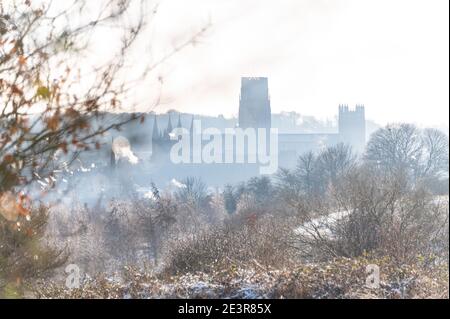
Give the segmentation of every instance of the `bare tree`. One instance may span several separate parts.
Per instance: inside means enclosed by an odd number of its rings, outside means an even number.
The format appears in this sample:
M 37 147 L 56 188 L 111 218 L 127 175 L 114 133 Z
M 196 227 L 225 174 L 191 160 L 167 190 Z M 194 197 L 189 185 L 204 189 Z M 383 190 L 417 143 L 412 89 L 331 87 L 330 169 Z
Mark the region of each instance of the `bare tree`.
M 301 181 L 302 188 L 306 194 L 311 195 L 317 190 L 320 180 L 318 180 L 317 169 L 317 158 L 313 152 L 308 152 L 300 156 L 298 160 L 296 169 L 295 174 Z
M 397 171 L 404 170 L 415 180 L 435 178 L 448 171 L 448 137 L 440 131 L 433 129 L 426 129 L 422 131 L 413 125 L 409 124 L 394 124 L 380 129 L 374 133 L 368 143 L 365 155 L 365 160 L 379 168 L 385 172 L 391 173 Z
M 274 191 L 270 177 L 265 176 L 260 177 L 255 177 L 250 179 L 247 183 L 246 188 L 246 192 L 250 194 L 254 200 L 255 204 L 261 206 L 265 206 L 270 201 L 270 197 L 274 194 Z
M 314 216 L 297 229 L 296 234 L 297 244 L 302 254 L 322 258 L 342 256 L 351 257 L 359 256 L 367 252 L 379 253 L 381 255 L 390 256 L 400 262 L 409 262 L 421 255 L 442 254 L 442 247 L 445 247 L 445 239 L 448 234 L 448 207 L 434 201 L 426 189 L 418 187 L 411 189 L 409 179 L 402 171 L 394 174 L 379 174 L 379 170 L 366 164 L 355 169 L 339 181 L 332 191 L 332 196 L 336 202 L 336 207 L 323 211 L 320 216 Z
M 422 136 L 423 146 L 424 148 L 422 161 L 421 165 L 420 172 L 423 177 L 435 177 L 447 173 L 448 175 L 449 155 L 449 142 L 448 137 L 442 132 L 436 129 L 424 129 Z
M 4 191 L 16 186 L 29 184 L 33 180 L 51 175 L 58 165 L 55 155 L 58 151 L 75 156 L 81 151 L 101 147 L 96 138 L 111 128 L 117 127 L 122 123 L 110 123 L 106 126 L 99 125 L 94 128 L 93 121 L 101 119 L 101 110 L 114 110 L 119 106 L 126 90 L 125 85 L 117 76 L 123 68 L 129 51 L 144 25 L 144 16 L 139 16 L 117 34 L 120 40 L 120 44 L 108 61 L 92 70 L 75 65 L 76 61 L 83 62 L 80 53 L 89 46 L 89 40 L 98 29 L 112 23 L 122 22 L 130 13 L 131 1 L 104 1 L 104 7 L 87 19 L 78 19 L 79 23 L 73 23 L 75 14 L 84 10 L 89 11 L 87 2 L 75 1 L 70 5 L 63 5 L 52 2 L 35 4 L 31 1 L 12 1 L 2 5 L 0 9 L 0 19 L 2 26 L 0 57 L 0 125 L 2 132 L 0 139 L 0 191 Z M 81 72 L 94 72 L 83 77 Z M 133 120 L 132 116 L 122 122 Z
M 162 196 L 156 185 L 152 184 L 152 201 L 135 200 L 134 203 L 135 209 L 139 217 L 138 224 L 143 236 L 148 252 L 153 258 L 155 266 L 159 261 L 159 257 L 164 235 L 166 235 L 169 229 L 177 220 L 178 207 L 174 201 L 169 197 Z
M 207 213 L 209 211 L 212 198 L 208 193 L 206 184 L 199 178 L 193 177 L 188 177 L 182 180 L 183 187 L 179 188 L 175 194 L 175 198 L 181 203 L 189 205 L 193 208 L 199 212 Z
M 318 163 L 317 163 L 319 172 L 324 178 L 326 183 L 330 182 L 333 184 L 337 183 L 338 178 L 344 175 L 356 166 L 356 157 L 352 150 L 351 146 L 341 143 L 340 143 L 335 146 L 329 147 L 320 153 L 318 157 Z
M 40 215 L 33 216 L 32 205 L 27 205 L 28 197 L 23 194 L 34 182 L 46 179 L 52 181 L 57 171 L 71 164 L 81 152 L 99 149 L 103 141 L 102 136 L 110 130 L 117 129 L 129 122 L 144 119 L 145 113 L 117 114 L 126 107 L 128 111 L 135 106 L 129 98 L 139 81 L 147 79 L 151 71 L 184 48 L 194 43 L 206 31 L 207 25 L 183 42 L 174 46 L 167 54 L 153 62 L 144 58 L 148 55 L 139 51 L 136 45 L 149 21 L 157 13 L 157 6 L 147 8 L 149 2 L 144 0 L 50 1 L 10 0 L 0 1 L 0 247 L 15 245 L 12 252 L 0 251 L 0 283 L 15 269 L 3 268 L 2 260 L 9 268 L 9 256 L 20 254 L 33 257 L 34 245 L 42 231 L 37 223 Z M 15 239 L 25 233 L 17 230 L 16 223 L 29 225 L 26 231 L 26 239 L 34 244 L 20 246 L 9 240 L 10 235 Z M 109 40 L 107 54 L 98 54 L 99 42 L 106 34 Z M 139 70 L 130 74 L 131 63 L 140 52 Z M 115 212 L 110 215 L 113 224 L 109 228 L 120 227 L 120 216 Z M 48 251 L 49 265 L 59 265 L 59 256 Z M 21 268 L 30 264 L 28 259 L 17 259 L 14 267 Z M 148 111 L 157 106 L 160 101 L 157 97 L 152 105 L 148 105 Z M 27 277 L 37 268 L 30 267 Z M 34 271 L 35 278 L 40 276 L 40 270 Z M 105 112 L 116 115 L 106 117 Z
M 291 170 L 283 168 L 281 168 L 278 172 L 276 176 L 276 188 L 278 200 L 282 202 L 284 207 L 285 205 L 288 210 L 288 212 L 297 213 L 304 210 L 305 202 L 306 200 L 304 194 L 303 184 L 301 178 Z
M 356 168 L 357 159 L 350 146 L 343 144 L 338 144 L 327 148 L 317 155 L 312 152 L 305 153 L 299 157 L 295 170 L 281 169 L 277 176 L 277 194 L 283 202 L 289 207 L 291 211 L 299 217 L 304 218 L 308 216 L 310 212 L 318 207 L 326 204 L 329 186 L 334 185 L 343 177 L 350 173 L 355 166 Z
M 127 109 L 132 109 L 128 98 L 136 83 L 142 80 L 159 65 L 188 45 L 193 43 L 205 32 L 207 27 L 201 29 L 154 63 L 146 61 L 144 53 L 136 73 L 129 74 L 131 56 L 136 54 L 136 44 L 148 22 L 157 12 L 157 6 L 147 10 L 148 2 L 143 0 L 102 0 L 98 2 L 75 0 L 71 2 L 14 0 L 0 3 L 0 192 L 4 192 L 50 176 L 60 167 L 62 160 L 69 163 L 82 151 L 100 148 L 101 136 L 109 130 L 114 129 L 138 118 L 143 119 L 144 114 L 131 113 L 126 117 L 118 115 L 113 119 L 103 120 L 103 111 L 116 112 L 122 110 L 126 103 Z M 101 62 L 94 53 L 96 42 L 106 33 L 111 40 L 108 53 Z M 150 109 L 159 104 L 157 99 Z
M 226 185 L 224 190 L 223 193 L 224 207 L 228 214 L 233 214 L 236 212 L 239 198 L 238 197 L 238 193 L 236 189 L 231 185 Z
M 390 125 L 375 132 L 369 141 L 366 149 L 365 160 L 387 171 L 392 171 L 402 169 L 415 169 L 418 165 L 418 160 L 420 159 L 422 146 L 420 138 L 420 132 L 414 125 L 406 124 L 400 124 L 396 125 Z

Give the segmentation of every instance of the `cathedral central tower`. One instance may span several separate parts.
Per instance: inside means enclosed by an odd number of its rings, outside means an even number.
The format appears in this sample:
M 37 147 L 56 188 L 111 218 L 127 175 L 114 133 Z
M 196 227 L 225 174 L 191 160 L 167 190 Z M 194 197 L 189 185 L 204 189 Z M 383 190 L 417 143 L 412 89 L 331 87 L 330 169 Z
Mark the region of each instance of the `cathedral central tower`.
M 268 87 L 268 78 L 262 77 L 257 77 L 247 78 L 243 77 L 241 81 L 241 89 L 239 111 L 239 127 L 244 129 L 249 128 L 262 128 L 271 129 L 271 109 L 269 92 Z

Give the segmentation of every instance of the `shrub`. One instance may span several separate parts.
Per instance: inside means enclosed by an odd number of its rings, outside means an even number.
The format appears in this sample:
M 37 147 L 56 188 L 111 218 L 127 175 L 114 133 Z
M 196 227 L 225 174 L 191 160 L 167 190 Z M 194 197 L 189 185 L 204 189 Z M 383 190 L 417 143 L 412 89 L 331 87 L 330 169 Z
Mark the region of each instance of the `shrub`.
M 327 212 L 321 215 L 323 217 L 313 219 L 299 227 L 297 234 L 298 247 L 307 253 L 327 258 L 336 256 L 353 257 L 361 256 L 365 252 L 377 251 L 381 254 L 391 256 L 400 263 L 409 261 L 420 255 L 441 254 L 445 248 L 445 239 L 448 234 L 448 204 L 438 203 L 425 189 L 420 187 L 410 188 L 406 178 L 402 175 L 379 175 L 376 170 L 366 167 L 361 167 L 342 179 L 334 190 L 332 195 L 336 203 L 334 215 Z
M 44 235 L 48 219 L 48 208 L 42 205 L 29 211 L 26 215 L 22 214 L 18 216 L 16 221 L 8 221 L 0 215 L 0 298 L 20 297 L 23 296 L 25 289 L 30 283 L 33 280 L 46 277 L 52 273 L 54 269 L 62 265 L 66 260 L 67 256 L 65 252 L 52 247 L 44 243 L 42 239 Z
M 207 273 L 193 273 L 162 277 L 133 268 L 125 268 L 119 281 L 102 275 L 92 278 L 85 278 L 80 288 L 70 290 L 56 282 L 47 282 L 36 285 L 34 296 L 41 298 L 245 298 L 288 298 L 292 299 L 315 298 L 358 298 L 362 299 L 373 298 L 448 298 L 448 266 L 435 266 L 430 268 L 421 261 L 417 260 L 410 264 L 406 264 L 399 267 L 388 257 L 378 258 L 364 256 L 356 258 L 337 258 L 326 262 L 293 266 L 283 270 L 269 269 L 263 270 L 255 265 L 248 267 L 223 267 Z M 369 274 L 366 270 L 368 265 L 377 265 L 380 271 L 379 286 L 369 287 L 366 282 Z
M 287 244 L 285 236 L 291 228 L 288 224 L 269 216 L 258 218 L 255 214 L 245 217 L 235 215 L 222 226 L 213 227 L 185 240 L 177 241 L 170 246 L 165 265 L 165 272 L 171 274 L 201 271 L 209 272 L 219 267 L 240 266 L 244 267 L 249 264 L 255 264 L 262 267 L 283 266 L 291 262 L 293 251 Z

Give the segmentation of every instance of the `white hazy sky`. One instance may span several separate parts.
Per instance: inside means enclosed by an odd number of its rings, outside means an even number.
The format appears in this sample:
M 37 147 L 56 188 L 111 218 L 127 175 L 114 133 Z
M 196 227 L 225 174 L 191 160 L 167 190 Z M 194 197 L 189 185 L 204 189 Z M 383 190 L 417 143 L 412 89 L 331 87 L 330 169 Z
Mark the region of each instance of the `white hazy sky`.
M 273 112 L 293 111 L 322 118 L 331 118 L 336 115 L 338 104 L 365 104 L 367 117 L 383 124 L 390 122 L 405 121 L 426 125 L 448 126 L 449 106 L 449 0 L 188 0 L 162 0 L 151 31 L 145 38 L 148 43 L 143 53 L 157 56 L 170 49 L 171 45 L 195 31 L 210 20 L 213 25 L 199 45 L 185 50 L 164 64 L 157 72 L 164 77 L 163 96 L 164 103 L 155 111 L 162 112 L 168 109 L 215 115 L 222 114 L 229 116 L 237 114 L 240 83 L 240 76 L 267 76 L 269 81 Z M 146 88 L 136 91 L 136 95 L 144 99 L 152 86 L 145 84 Z

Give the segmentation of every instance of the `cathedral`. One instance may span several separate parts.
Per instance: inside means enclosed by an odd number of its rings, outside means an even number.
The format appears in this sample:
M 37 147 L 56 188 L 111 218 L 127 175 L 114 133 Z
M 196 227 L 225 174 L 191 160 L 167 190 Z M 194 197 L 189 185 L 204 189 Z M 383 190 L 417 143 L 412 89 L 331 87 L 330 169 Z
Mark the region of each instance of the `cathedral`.
M 355 109 L 351 109 L 346 105 L 339 105 L 338 114 L 338 132 L 334 133 L 320 133 L 304 134 L 306 133 L 285 132 L 278 134 L 278 149 L 279 165 L 282 167 L 293 167 L 296 163 L 298 156 L 308 151 L 319 151 L 325 147 L 343 143 L 350 145 L 354 151 L 359 153 L 363 151 L 366 143 L 366 132 L 365 109 L 363 105 L 356 105 Z M 239 101 L 239 117 L 236 126 L 243 129 L 252 128 L 256 129 L 261 128 L 268 130 L 272 127 L 272 118 L 268 79 L 264 77 L 241 78 L 241 89 Z M 190 126 L 182 125 L 181 117 L 178 115 L 176 126 L 173 125 L 173 120 L 170 114 L 167 126 L 164 130 L 160 130 L 156 115 L 154 119 L 152 134 L 152 163 L 168 163 L 170 150 L 177 141 L 170 138 L 170 135 L 174 127 L 182 127 L 190 131 L 191 139 L 194 133 L 193 130 L 194 116 L 192 116 Z

